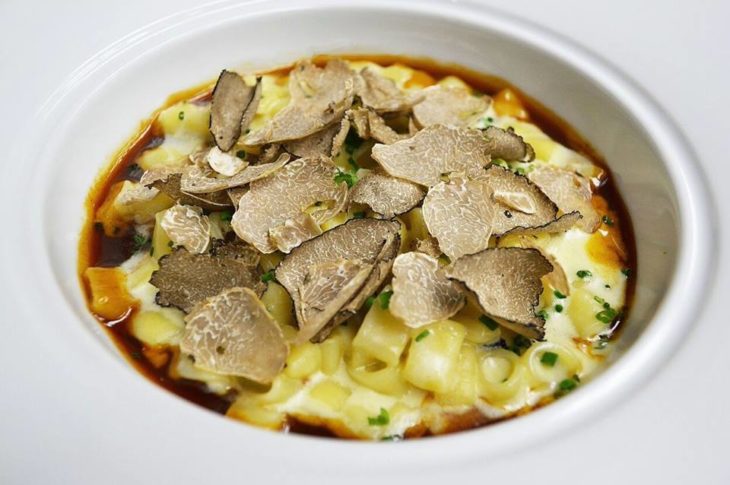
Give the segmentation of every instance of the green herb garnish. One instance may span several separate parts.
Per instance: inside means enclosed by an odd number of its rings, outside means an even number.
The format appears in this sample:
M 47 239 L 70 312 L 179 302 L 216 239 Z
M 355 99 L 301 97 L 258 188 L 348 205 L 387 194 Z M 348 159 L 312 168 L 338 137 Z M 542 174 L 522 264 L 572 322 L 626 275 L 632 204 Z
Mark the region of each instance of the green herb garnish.
M 560 313 L 562 312 L 564 308 L 563 305 L 559 304 L 558 304 L 554 306 L 556 313 Z
M 547 320 L 548 316 L 549 316 L 547 311 L 543 309 L 537 312 L 536 311 L 536 315 L 540 317 L 544 320 Z
M 431 334 L 430 330 L 424 330 L 415 337 L 415 341 L 418 342 L 419 342 L 430 335 Z
M 380 305 L 382 309 L 388 309 L 389 307 L 390 301 L 393 294 L 393 291 L 384 291 L 378 296 L 378 300 Z
M 483 324 L 490 330 L 494 331 L 498 328 L 498 324 L 491 318 L 485 315 L 483 315 L 479 317 L 479 321 Z
M 347 184 L 348 188 L 352 188 L 357 181 L 357 177 L 354 173 L 346 172 L 339 170 L 336 175 L 335 173 L 334 180 L 337 183 L 343 183 L 343 182 Z
M 184 120 L 185 115 L 184 111 L 180 111 L 178 114 L 178 119 L 180 120 Z
M 549 367 L 553 367 L 557 361 L 559 357 L 559 355 L 558 354 L 553 352 L 547 351 L 541 356 L 540 362 L 544 365 Z
M 375 297 L 373 296 L 369 296 L 365 301 L 364 305 L 366 309 L 370 309 L 375 301 Z
M 609 217 L 608 215 L 604 215 L 602 218 L 603 223 L 608 226 L 613 226 L 614 224 L 614 220 Z
M 144 247 L 149 241 L 149 239 L 147 236 L 140 234 L 135 234 L 133 237 L 133 246 L 135 251 L 137 251 Z
M 606 324 L 612 323 L 614 319 L 618 316 L 618 312 L 614 309 L 609 307 L 597 313 L 595 316 L 596 319 Z
M 348 158 L 348 163 L 352 168 L 353 171 L 357 171 L 360 168 L 358 164 L 352 156 L 351 156 L 349 157 Z
M 353 219 L 361 219 L 365 218 L 366 214 L 364 211 L 359 211 L 354 213 L 353 214 Z
M 232 220 L 233 214 L 231 211 L 224 211 L 220 212 L 220 217 L 221 221 L 229 222 Z
M 566 295 L 562 294 L 560 291 L 556 290 L 553 292 L 555 297 L 559 299 L 565 299 L 566 297 Z
M 623 268 L 622 270 L 621 268 L 621 273 L 627 278 L 631 276 L 631 269 L 629 268 Z
M 390 417 L 388 411 L 384 408 L 380 407 L 380 413 L 375 417 L 368 417 L 368 424 L 372 426 L 383 426 L 388 425 L 390 421 Z
M 261 275 L 261 281 L 265 283 L 272 282 L 270 281 L 275 281 L 275 277 L 274 270 L 270 270 L 265 273 Z
M 580 270 L 576 273 L 579 278 L 583 279 L 592 276 L 592 273 L 588 270 Z

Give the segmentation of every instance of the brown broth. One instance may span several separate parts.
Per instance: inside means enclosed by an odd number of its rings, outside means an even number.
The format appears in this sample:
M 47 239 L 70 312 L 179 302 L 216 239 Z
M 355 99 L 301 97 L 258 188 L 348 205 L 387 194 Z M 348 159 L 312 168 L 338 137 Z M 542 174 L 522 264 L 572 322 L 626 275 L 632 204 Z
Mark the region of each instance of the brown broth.
M 628 281 L 625 306 L 619 318 L 614 324 L 614 338 L 626 319 L 634 297 L 637 267 L 634 234 L 630 216 L 614 182 L 611 172 L 602 156 L 570 125 L 546 107 L 504 79 L 474 71 L 458 65 L 440 63 L 430 59 L 388 55 L 340 55 L 348 60 L 369 60 L 385 66 L 397 63 L 424 71 L 436 80 L 452 75 L 459 77 L 475 89 L 490 96 L 505 88 L 513 90 L 525 106 L 531 121 L 556 141 L 589 158 L 604 171 L 603 184 L 594 192 L 607 200 L 608 206 L 617 216 L 617 221 L 626 251 L 625 265 L 632 273 Z M 133 254 L 132 230 L 123 231 L 115 237 L 106 236 L 95 220 L 95 214 L 108 195 L 112 185 L 123 180 L 139 180 L 139 171 L 134 169 L 136 160 L 143 151 L 160 143 L 162 135 L 155 122 L 160 111 L 180 101 L 206 102 L 211 99 L 214 81 L 172 95 L 151 117 L 141 123 L 137 132 L 116 154 L 107 168 L 101 172 L 88 194 L 85 205 L 86 217 L 79 244 L 78 274 L 86 299 L 90 301 L 90 290 L 83 275 L 86 268 L 97 266 L 117 266 Z M 97 316 L 121 352 L 138 371 L 157 384 L 183 398 L 220 414 L 225 414 L 235 396 L 220 396 L 207 392 L 203 384 L 186 379 L 177 380 L 170 377 L 168 371 L 174 356 L 172 350 L 165 350 L 168 354 L 164 365 L 156 365 L 148 358 L 149 350 L 130 333 L 128 326 L 134 315 L 134 310 L 121 320 L 110 323 Z M 327 437 L 348 437 L 344 432 L 322 423 L 309 423 L 290 416 L 281 431 Z M 507 418 L 497 420 L 489 419 L 475 411 L 448 417 L 444 434 L 485 426 Z M 406 433 L 406 439 L 432 435 L 427 429 L 416 427 Z M 315 58 L 315 63 L 321 64 L 331 57 L 323 55 Z M 290 68 L 279 68 L 269 72 L 287 73 Z M 517 414 L 523 414 L 531 409 L 524 409 Z M 546 403 L 542 402 L 533 407 L 538 408 Z

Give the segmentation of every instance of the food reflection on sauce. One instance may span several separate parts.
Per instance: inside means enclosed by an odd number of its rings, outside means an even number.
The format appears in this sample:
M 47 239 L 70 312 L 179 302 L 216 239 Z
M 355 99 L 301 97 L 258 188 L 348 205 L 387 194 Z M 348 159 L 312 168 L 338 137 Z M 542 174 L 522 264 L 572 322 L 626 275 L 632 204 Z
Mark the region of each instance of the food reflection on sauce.
M 289 432 L 346 438 L 406 439 L 454 432 L 483 426 L 528 412 L 551 402 L 576 387 L 603 361 L 627 314 L 634 292 L 636 258 L 631 221 L 606 163 L 576 131 L 542 105 L 506 81 L 457 66 L 441 64 L 429 60 L 390 56 L 347 56 L 348 60 L 360 69 L 366 61 L 382 66 L 401 66 L 410 73 L 402 88 L 413 89 L 462 82 L 476 92 L 491 96 L 495 119 L 512 125 L 518 134 L 534 125 L 540 129 L 546 146 L 534 145 L 538 155 L 559 150 L 578 154 L 592 166 L 593 206 L 601 221 L 599 229 L 580 240 L 586 257 L 580 261 L 591 261 L 593 266 L 582 266 L 570 275 L 572 295 L 564 295 L 550 288 L 542 293 L 540 305 L 547 317 L 548 341 L 552 339 L 550 324 L 556 335 L 571 327 L 570 345 L 581 357 L 582 378 L 577 375 L 556 381 L 536 392 L 527 383 L 523 398 L 503 406 L 496 401 L 486 403 L 487 412 L 477 406 L 450 406 L 429 390 L 422 394 L 420 415 L 439 414 L 428 425 L 413 419 L 396 433 L 384 435 L 379 428 L 372 435 L 361 428 L 350 426 L 343 416 L 307 415 L 303 410 L 312 409 L 310 405 L 285 404 L 271 414 L 276 416 L 262 418 L 242 396 L 263 392 L 257 386 L 239 378 L 232 378 L 221 388 L 212 391 L 211 383 L 182 376 L 178 369 L 184 359 L 187 367 L 194 367 L 194 361 L 175 346 L 145 344 L 134 333 L 134 320 L 149 309 L 116 283 L 114 268 L 126 268 L 140 251 L 140 236 L 135 225 L 115 218 L 107 207 L 127 181 L 138 183 L 144 171 L 160 161 L 150 155 L 168 147 L 165 142 L 168 135 L 158 117 L 175 106 L 209 111 L 214 82 L 176 94 L 148 120 L 141 124 L 139 132 L 117 155 L 92 188 L 87 199 L 87 222 L 83 229 L 79 249 L 79 275 L 91 310 L 106 328 L 121 351 L 139 371 L 152 381 L 185 399 L 215 412 L 260 425 Z M 538 344 L 508 330 L 502 330 L 502 336 L 485 347 L 514 354 L 524 366 L 530 347 Z M 277 89 L 286 93 L 290 67 L 269 72 Z M 316 378 L 296 376 L 299 385 L 309 392 L 327 378 L 319 373 Z M 363 415 L 378 427 L 378 421 L 393 421 L 393 410 L 382 415 L 370 412 Z M 354 161 L 363 168 L 375 163 L 368 153 L 359 153 Z M 581 311 L 590 313 L 591 322 L 570 327 Z M 351 342 L 358 323 L 353 321 L 340 334 Z M 594 287 L 600 279 L 603 291 L 620 304 L 608 304 L 612 300 L 596 295 Z M 168 150 L 200 149 L 197 145 L 180 142 Z M 178 116 L 180 123 L 195 123 L 182 108 Z M 497 242 L 500 247 L 518 244 L 508 236 Z M 553 351 L 542 351 L 542 364 L 549 362 Z M 321 55 L 313 60 L 322 67 L 330 57 Z M 545 239 L 536 238 L 535 244 L 554 249 Z M 99 295 L 103 290 L 115 294 L 111 299 Z M 273 111 L 286 105 L 288 93 Z M 150 244 L 151 237 L 141 242 L 145 250 Z M 396 128 L 400 134 L 409 129 L 405 125 Z M 277 99 L 264 97 L 267 103 L 276 103 Z M 110 269 L 90 275 L 89 270 Z M 497 368 L 507 362 L 494 360 Z M 611 270 L 612 277 L 599 276 Z M 412 220 L 402 216 L 407 226 Z M 563 265 L 575 269 L 571 261 Z M 352 394 L 360 390 L 345 389 Z

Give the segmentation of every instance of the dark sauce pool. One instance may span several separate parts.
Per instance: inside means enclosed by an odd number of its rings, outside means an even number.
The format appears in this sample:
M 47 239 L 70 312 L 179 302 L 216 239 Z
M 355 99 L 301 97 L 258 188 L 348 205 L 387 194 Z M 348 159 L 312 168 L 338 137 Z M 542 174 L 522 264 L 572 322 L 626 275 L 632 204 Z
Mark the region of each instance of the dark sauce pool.
M 369 60 L 385 66 L 400 63 L 425 72 L 437 81 L 450 75 L 459 77 L 476 90 L 491 95 L 508 88 L 515 92 L 529 114 L 529 121 L 537 125 L 554 140 L 589 158 L 604 171 L 602 183 L 594 193 L 604 198 L 613 212 L 623 240 L 625 251 L 624 266 L 632 272 L 627 287 L 626 304 L 614 327 L 612 338 L 616 337 L 627 317 L 634 296 L 637 267 L 634 234 L 630 216 L 613 180 L 610 170 L 602 156 L 566 122 L 539 102 L 505 80 L 455 65 L 439 63 L 429 59 L 387 55 L 341 55 L 348 60 Z M 90 289 L 83 273 L 89 267 L 116 267 L 134 254 L 133 230 L 129 229 L 120 231 L 112 237 L 106 235 L 101 225 L 95 222 L 95 215 L 115 183 L 125 180 L 139 181 L 141 171 L 135 162 L 144 151 L 159 145 L 164 137 L 155 122 L 158 111 L 140 124 L 138 131 L 112 159 L 109 167 L 102 171 L 88 194 L 85 205 L 86 217 L 79 244 L 78 274 L 86 299 L 90 302 Z M 136 311 L 133 310 L 121 319 L 112 322 L 95 315 L 122 353 L 137 370 L 150 380 L 181 397 L 217 413 L 225 414 L 234 399 L 234 395 L 219 396 L 206 391 L 205 385 L 191 380 L 170 378 L 168 370 L 175 357 L 173 350 L 149 349 L 129 332 L 129 325 Z M 310 423 L 289 417 L 281 431 L 326 437 L 349 437 L 321 423 Z M 475 411 L 451 418 L 445 434 L 488 425 L 508 418 L 491 420 Z M 204 102 L 211 100 L 214 81 L 201 86 L 171 95 L 160 110 L 181 101 Z M 428 430 L 415 427 L 406 433 L 405 439 L 429 436 Z M 318 56 L 313 60 L 318 64 L 324 64 L 330 56 Z M 272 73 L 287 73 L 289 68 L 268 71 Z M 542 407 L 552 399 L 537 404 L 534 408 Z M 521 410 L 516 414 L 523 414 L 530 410 Z

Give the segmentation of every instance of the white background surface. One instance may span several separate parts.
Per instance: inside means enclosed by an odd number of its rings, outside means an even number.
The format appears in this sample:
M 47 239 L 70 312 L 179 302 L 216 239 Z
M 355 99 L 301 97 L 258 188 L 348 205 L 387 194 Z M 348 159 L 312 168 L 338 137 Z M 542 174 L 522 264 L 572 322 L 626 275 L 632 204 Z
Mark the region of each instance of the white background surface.
M 633 483 L 730 483 L 730 458 L 726 449 L 730 431 L 730 315 L 727 299 L 730 295 L 729 260 L 723 251 L 714 288 L 703 315 L 698 315 L 694 330 L 669 364 L 642 390 L 596 422 L 530 449 L 454 469 L 430 470 L 417 483 L 441 483 L 461 478 L 486 482 L 510 479 L 509 483 Z M 696 148 L 714 191 L 723 227 L 707 227 L 724 245 L 727 240 L 730 217 L 722 208 L 730 203 L 727 185 L 730 173 L 727 145 L 727 114 L 730 110 L 730 70 L 728 66 L 730 1 L 641 2 L 629 1 L 592 2 L 576 0 L 557 2 L 514 0 L 507 2 L 484 2 L 557 31 L 598 53 L 634 78 L 677 119 Z M 103 462 L 108 482 L 173 481 L 173 477 L 187 478 L 191 482 L 208 483 L 204 476 L 184 472 L 193 456 L 177 457 L 161 451 L 158 472 L 141 476 L 135 473 L 140 460 L 153 461 L 153 457 L 143 456 L 124 445 L 96 451 L 93 442 L 96 436 L 115 432 L 113 423 L 106 430 L 88 429 L 80 422 L 77 433 L 57 432 L 64 420 L 63 409 L 54 407 L 55 396 L 44 394 L 43 379 L 50 365 L 57 369 L 59 379 L 69 379 L 69 394 L 75 386 L 94 386 L 63 374 L 63 361 L 21 338 L 22 321 L 8 321 L 0 314 L 0 483 L 102 483 L 85 463 Z M 156 0 L 36 2 L 0 0 L 0 97 L 7 114 L 0 118 L 0 147 L 10 146 L 16 127 L 24 125 L 62 79 L 91 55 L 125 34 L 165 15 L 197 5 L 194 0 Z M 16 415 L 23 408 L 34 410 L 47 428 L 40 436 L 17 436 Z M 8 362 L 2 349 L 10 345 L 27 347 L 30 363 Z M 211 463 L 212 475 L 221 476 L 221 468 L 237 469 L 241 482 L 246 482 L 246 456 L 238 463 Z M 287 470 L 282 456 L 282 470 L 276 471 L 276 477 L 309 484 L 293 470 Z M 165 438 L 144 434 L 140 440 L 157 440 L 164 449 Z M 342 476 L 338 481 L 357 482 L 357 478 Z M 14 161 L 0 158 L 2 169 Z M 390 483 L 389 477 L 379 477 L 377 483 Z M 328 475 L 319 482 L 327 483 L 335 477 Z M 43 468 L 53 461 L 54 469 Z

